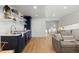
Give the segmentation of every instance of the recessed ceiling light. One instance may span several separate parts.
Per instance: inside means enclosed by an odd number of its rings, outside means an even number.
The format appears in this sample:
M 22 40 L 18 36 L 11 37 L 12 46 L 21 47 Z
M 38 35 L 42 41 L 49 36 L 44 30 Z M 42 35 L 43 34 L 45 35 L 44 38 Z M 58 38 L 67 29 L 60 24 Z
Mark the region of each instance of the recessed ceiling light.
M 37 9 L 37 6 L 33 6 L 34 9 Z
M 64 9 L 67 9 L 67 6 L 64 6 Z

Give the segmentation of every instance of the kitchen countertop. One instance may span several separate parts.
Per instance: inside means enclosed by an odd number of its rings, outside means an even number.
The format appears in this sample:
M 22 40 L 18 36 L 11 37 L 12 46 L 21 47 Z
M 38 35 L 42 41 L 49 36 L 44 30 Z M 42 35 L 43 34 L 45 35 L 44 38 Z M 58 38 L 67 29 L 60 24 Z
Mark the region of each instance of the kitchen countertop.
M 15 34 L 7 33 L 9 34 L 0 34 L 0 36 L 17 36 L 22 35 L 27 32 L 31 30 L 28 30 L 24 32 L 20 31 L 22 32 L 19 31 Z
M 18 36 L 22 34 L 20 34 L 1 34 L 0 36 Z

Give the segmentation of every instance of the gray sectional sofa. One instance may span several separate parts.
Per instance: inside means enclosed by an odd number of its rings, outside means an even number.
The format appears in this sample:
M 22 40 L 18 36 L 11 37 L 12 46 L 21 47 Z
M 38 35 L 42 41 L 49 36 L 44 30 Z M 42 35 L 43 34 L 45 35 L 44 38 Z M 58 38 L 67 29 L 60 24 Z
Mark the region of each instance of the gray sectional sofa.
M 71 40 L 67 41 L 63 40 L 62 39 L 60 34 L 55 34 L 57 35 L 53 35 L 52 38 L 52 44 L 55 49 L 57 53 L 78 53 L 79 51 L 79 40 L 74 39 L 76 40 Z

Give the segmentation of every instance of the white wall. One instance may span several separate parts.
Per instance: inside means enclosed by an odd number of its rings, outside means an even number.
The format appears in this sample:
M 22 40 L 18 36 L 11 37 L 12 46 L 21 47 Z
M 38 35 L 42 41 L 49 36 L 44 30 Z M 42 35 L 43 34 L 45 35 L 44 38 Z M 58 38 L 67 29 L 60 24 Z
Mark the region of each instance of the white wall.
M 24 24 L 20 24 L 19 22 L 13 23 L 13 21 L 10 21 L 12 19 L 9 19 L 9 21 L 2 21 L 4 20 L 1 21 L 0 19 L 0 34 L 10 34 L 11 30 L 11 26 L 14 25 L 15 25 L 16 31 L 23 31 L 24 29 Z M 3 19 L 6 20 L 8 19 Z M 14 28 L 14 30 L 15 30 L 15 29 Z
M 32 37 L 44 37 L 46 34 L 45 29 L 46 31 L 46 21 L 57 20 L 54 18 L 55 19 L 51 18 L 35 18 L 37 19 L 32 19 L 31 23 L 32 33 Z
M 32 31 L 32 37 L 41 37 L 45 36 L 45 31 L 46 27 L 44 26 L 46 26 L 45 21 L 45 19 L 41 18 L 37 19 L 32 19 L 31 25 Z
M 79 29 L 79 23 L 75 23 L 77 24 L 73 24 L 66 26 L 64 26 L 64 30 L 74 30 Z
M 78 23 L 79 23 L 79 12 L 76 12 L 68 15 L 69 15 L 65 16 L 63 18 L 61 18 L 61 20 L 59 21 L 59 26 L 62 26 L 63 25 L 63 26 L 67 26 L 67 28 L 69 28 L 69 26 L 68 25 L 70 25 L 70 29 L 72 29 L 72 28 L 77 28 L 77 29 L 73 30 L 73 35 L 74 35 L 74 37 L 79 40 L 79 26 L 78 26 Z M 73 25 L 72 28 L 71 28 L 71 25 Z M 75 24 L 74 26 L 73 24 Z M 77 25 L 77 26 L 76 26 Z
M 56 28 L 56 22 L 54 21 L 46 21 L 46 28 L 49 29 L 52 27 L 52 28 Z
M 46 21 L 46 26 L 47 32 L 57 33 L 56 32 L 56 31 L 58 27 L 58 21 L 57 21 L 49 20 L 51 21 Z
M 75 12 L 66 16 L 62 17 L 59 22 L 60 27 L 62 25 L 69 25 L 77 23 L 79 23 L 79 11 L 77 12 Z

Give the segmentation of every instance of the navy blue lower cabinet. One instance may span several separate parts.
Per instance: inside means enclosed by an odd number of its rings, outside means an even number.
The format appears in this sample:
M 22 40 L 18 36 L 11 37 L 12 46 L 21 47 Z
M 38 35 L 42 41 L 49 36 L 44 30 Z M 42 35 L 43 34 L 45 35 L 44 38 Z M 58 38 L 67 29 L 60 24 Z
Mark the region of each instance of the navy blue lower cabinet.
M 15 53 L 19 53 L 22 52 L 22 51 L 27 44 L 31 38 L 31 31 L 28 31 L 24 33 L 23 38 L 22 35 L 15 36 L 16 34 L 13 36 L 1 36 L 1 41 L 5 42 L 9 42 L 3 47 L 3 50 L 15 50 Z
M 23 48 L 24 50 L 25 44 L 25 37 L 23 36 L 22 38 L 22 35 L 20 39 L 19 37 L 19 44 L 18 42 L 19 46 L 18 44 L 19 48 L 19 52 L 22 52 Z
M 27 35 L 28 34 L 24 33 L 24 37 L 23 38 L 25 42 L 25 46 L 27 43 Z
M 20 47 L 19 49 L 20 45 L 19 47 L 20 43 L 19 45 L 19 38 L 21 41 L 21 36 L 1 36 L 1 41 L 5 42 L 9 42 L 3 47 L 3 50 L 15 50 L 16 53 L 20 52 Z
M 28 38 L 31 39 L 31 31 L 29 31 L 28 34 Z
M 3 48 L 3 50 L 15 50 L 16 53 L 17 51 L 17 37 L 13 36 L 1 36 L 1 41 L 8 42 Z
M 21 35 L 17 37 L 17 51 L 18 53 L 22 52 L 23 46 L 23 42 L 22 35 Z
M 26 36 L 28 40 L 31 39 L 31 31 L 27 31 L 29 32 L 26 32 Z

